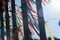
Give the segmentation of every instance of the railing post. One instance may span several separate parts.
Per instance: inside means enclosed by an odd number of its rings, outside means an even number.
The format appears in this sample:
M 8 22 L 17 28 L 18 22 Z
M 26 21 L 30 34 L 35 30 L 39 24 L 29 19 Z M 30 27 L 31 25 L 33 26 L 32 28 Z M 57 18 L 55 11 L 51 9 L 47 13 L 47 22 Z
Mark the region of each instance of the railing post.
M 1 36 L 2 40 L 4 40 L 4 27 L 3 20 L 4 22 L 3 17 L 3 10 L 5 9 L 2 9 L 3 5 L 2 0 L 0 0 L 0 16 L 1 28 Z
M 32 40 L 30 36 L 31 33 L 28 27 L 28 17 L 27 12 L 28 6 L 27 8 L 26 0 L 21 0 L 21 6 L 22 12 L 23 16 L 22 14 L 23 18 L 23 22 L 24 32 L 24 40 Z
M 36 5 L 38 17 L 39 26 L 40 32 L 40 39 L 42 40 L 46 40 L 46 35 L 44 22 L 43 11 L 41 3 L 42 0 L 36 0 Z
M 6 24 L 6 30 L 7 40 L 10 40 L 10 29 L 9 22 L 9 18 L 8 7 L 8 0 L 5 0 L 5 12 Z
M 16 17 L 15 6 L 15 0 L 11 0 L 11 4 L 12 10 L 12 16 L 13 28 L 13 40 L 19 40 L 18 37 L 17 28 Z

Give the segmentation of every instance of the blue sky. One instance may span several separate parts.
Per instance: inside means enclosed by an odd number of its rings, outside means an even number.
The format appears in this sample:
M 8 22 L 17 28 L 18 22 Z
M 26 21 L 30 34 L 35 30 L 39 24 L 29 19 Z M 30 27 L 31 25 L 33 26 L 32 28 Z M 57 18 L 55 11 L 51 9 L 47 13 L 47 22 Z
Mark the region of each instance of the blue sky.
M 54 37 L 55 35 L 56 38 L 60 38 L 60 28 L 59 24 L 60 18 L 60 0 L 51 0 L 51 3 L 49 4 L 45 4 L 47 5 L 43 6 L 44 18 L 48 25 L 51 30 L 51 31 Z M 49 36 L 48 32 L 47 35 L 48 36 Z M 47 21 L 48 21 L 48 22 L 47 23 Z

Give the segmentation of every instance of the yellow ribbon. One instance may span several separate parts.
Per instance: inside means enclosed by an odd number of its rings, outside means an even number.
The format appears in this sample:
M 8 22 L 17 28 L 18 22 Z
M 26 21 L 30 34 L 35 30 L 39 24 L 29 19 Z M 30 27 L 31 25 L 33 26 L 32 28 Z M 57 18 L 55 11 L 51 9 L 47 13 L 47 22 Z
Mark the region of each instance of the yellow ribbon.
M 50 35 L 51 39 L 52 40 L 54 40 L 54 38 L 51 31 L 50 30 L 50 29 L 46 23 L 45 22 L 45 27 L 48 31 Z

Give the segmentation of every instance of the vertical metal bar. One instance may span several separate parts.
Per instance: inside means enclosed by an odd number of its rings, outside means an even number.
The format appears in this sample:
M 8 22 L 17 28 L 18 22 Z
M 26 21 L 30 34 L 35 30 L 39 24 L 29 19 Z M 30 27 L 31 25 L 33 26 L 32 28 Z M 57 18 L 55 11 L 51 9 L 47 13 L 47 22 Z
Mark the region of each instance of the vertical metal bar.
M 40 31 L 40 39 L 42 40 L 46 40 L 45 28 L 44 24 L 44 20 L 42 7 L 41 2 L 43 0 L 36 0 L 36 4 L 38 16 L 39 27 Z
M 3 11 L 2 7 L 3 5 L 2 0 L 0 0 L 0 15 L 1 27 L 1 36 L 2 40 L 4 40 L 4 29 L 3 18 Z
M 21 7 L 23 16 L 22 14 L 23 18 L 23 22 L 24 30 L 24 40 L 32 40 L 30 37 L 31 33 L 28 27 L 28 17 L 27 12 L 28 6 L 27 8 L 26 0 L 21 0 Z
M 9 22 L 9 18 L 8 7 L 8 0 L 5 0 L 5 11 L 6 23 L 6 30 L 7 40 L 10 40 L 10 29 Z
M 11 0 L 12 11 L 12 15 L 13 27 L 13 40 L 19 40 L 18 37 L 17 29 L 16 18 L 15 6 L 15 0 Z

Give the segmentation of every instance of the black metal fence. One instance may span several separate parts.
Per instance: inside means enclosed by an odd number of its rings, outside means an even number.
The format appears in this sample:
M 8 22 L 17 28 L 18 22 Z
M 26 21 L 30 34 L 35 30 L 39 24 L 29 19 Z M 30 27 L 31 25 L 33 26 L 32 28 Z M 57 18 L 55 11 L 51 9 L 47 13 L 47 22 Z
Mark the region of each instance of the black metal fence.
M 18 33 L 19 35 L 18 31 L 20 31 L 22 30 L 19 30 L 19 28 L 17 24 L 17 20 L 16 13 L 17 15 L 15 6 L 18 6 L 15 4 L 15 0 L 4 0 L 0 0 L 0 32 L 1 36 L 0 34 L 0 40 L 3 39 L 1 40 L 6 40 L 4 39 L 9 40 L 20 40 L 19 37 Z M 28 7 L 28 5 L 27 3 L 28 3 L 30 2 L 27 0 L 21 0 L 21 7 L 20 7 L 22 11 L 22 15 L 23 27 L 24 36 L 23 36 L 22 40 L 48 40 L 46 39 L 51 40 L 51 38 L 48 39 L 46 36 L 45 27 L 44 25 L 45 21 L 44 20 L 42 7 L 41 2 L 43 0 L 36 0 L 36 2 L 35 2 L 32 0 L 30 1 L 36 4 L 37 13 L 38 17 L 37 15 L 38 19 L 38 26 L 36 28 L 40 28 L 38 29 L 39 33 L 37 32 L 35 28 L 36 27 L 32 27 L 34 30 L 38 35 L 40 39 L 34 39 L 30 36 L 32 35 L 30 30 L 28 26 L 29 22 L 27 21 L 30 20 L 31 23 L 29 24 L 32 26 L 34 26 L 32 22 L 31 21 L 32 20 L 31 17 L 29 20 L 28 10 L 28 9 L 34 11 L 31 9 L 29 9 L 30 3 Z M 11 12 L 12 16 L 11 15 L 12 19 L 12 28 L 11 30 L 10 23 L 10 18 L 9 14 L 10 16 L 9 12 Z M 11 1 L 11 10 L 8 10 L 8 5 L 9 1 Z M 11 31 L 12 33 L 12 39 L 11 36 Z M 5 14 L 5 19 L 4 16 L 4 12 Z M 4 22 L 5 20 L 5 24 L 4 26 Z M 55 40 L 57 40 L 56 38 Z M 27 1 L 28 1 L 29 2 L 27 2 Z M 23 32 L 21 32 L 21 33 L 22 33 Z M 6 37 L 6 38 L 5 39 L 5 37 Z

